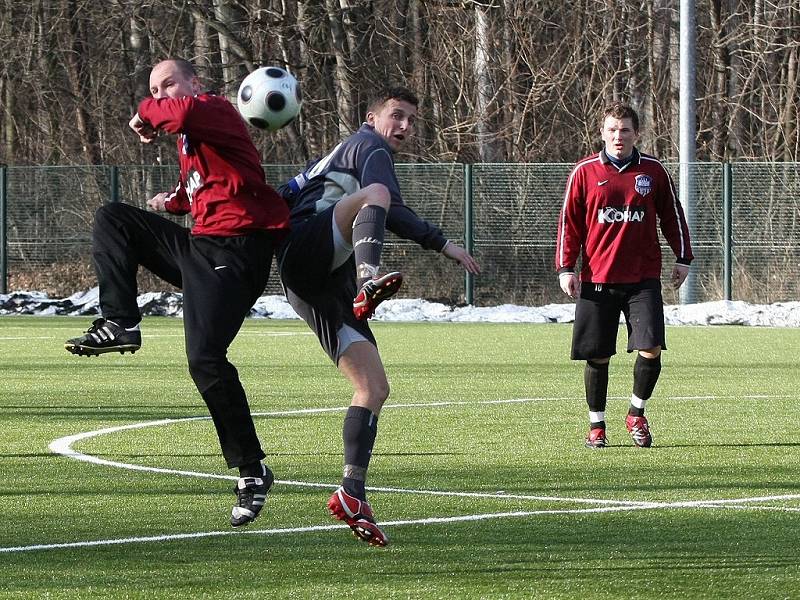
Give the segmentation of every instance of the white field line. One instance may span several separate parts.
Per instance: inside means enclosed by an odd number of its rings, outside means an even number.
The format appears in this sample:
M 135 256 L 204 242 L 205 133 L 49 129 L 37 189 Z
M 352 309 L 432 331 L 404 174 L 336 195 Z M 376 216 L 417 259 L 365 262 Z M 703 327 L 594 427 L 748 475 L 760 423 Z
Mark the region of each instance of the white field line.
M 214 479 L 237 480 L 238 476 L 154 467 L 109 460 L 74 450 L 71 446 L 76 442 L 121 431 L 139 429 L 199 420 L 210 420 L 210 416 L 197 416 L 183 418 L 167 419 L 123 425 L 86 432 L 60 438 L 50 443 L 49 448 L 53 453 L 84 462 L 134 471 L 168 474 Z M 551 496 L 540 496 L 477 492 L 477 493 L 378 487 L 369 487 L 370 491 L 443 496 L 449 496 L 567 502 L 589 504 L 630 505 L 637 506 L 649 503 L 600 499 L 570 498 Z M 499 400 L 476 402 L 443 402 L 412 404 L 398 404 L 385 407 L 392 408 L 437 407 L 470 404 L 500 404 L 536 401 L 542 398 Z M 278 416 L 334 412 L 344 412 L 347 407 L 329 407 L 257 413 L 253 413 L 253 417 Z M 335 489 L 338 485 L 287 480 L 275 480 L 278 484 L 302 487 L 322 487 Z
M 490 519 L 572 514 L 604 513 L 651 509 L 656 508 L 722 508 L 756 510 L 800 511 L 800 509 L 780 507 L 745 506 L 738 503 L 759 500 L 758 498 L 741 499 L 663 503 L 641 503 L 637 505 L 596 507 L 592 508 L 518 511 L 491 513 L 381 522 L 381 527 L 389 527 L 413 525 L 426 525 L 465 522 L 485 521 Z M 75 542 L 6 547 L 0 547 L 0 554 L 118 545 L 138 543 L 160 542 L 240 535 L 275 535 L 320 532 L 348 528 L 343 524 L 269 529 L 265 530 L 219 531 L 109 539 Z M 774 496 L 769 499 L 796 498 L 800 496 Z
M 334 530 L 348 528 L 343 524 L 271 529 L 264 530 L 226 531 L 200 532 L 180 534 L 122 538 L 75 542 L 6 547 L 0 547 L 0 553 L 13 553 L 42 550 L 64 549 L 151 542 L 158 542 L 238 535 L 271 535 L 304 533 Z M 648 506 L 615 506 L 578 509 L 567 509 L 520 511 L 439 517 L 381 522 L 381 527 L 389 527 L 409 525 L 422 525 L 482 521 L 491 519 L 515 517 L 526 517 L 540 515 L 613 512 L 644 509 Z
M 126 430 L 138 429 L 199 420 L 210 420 L 210 416 L 196 416 L 173 419 L 168 419 L 117 426 L 68 436 L 55 440 L 48 446 L 52 452 L 70 458 L 89 463 L 135 471 L 171 474 L 211 479 L 238 480 L 237 476 L 154 467 L 113 461 L 82 453 L 72 449 L 71 445 L 78 441 Z M 608 499 L 526 495 L 503 493 L 441 491 L 369 486 L 370 491 L 394 493 L 493 499 L 507 499 L 564 502 L 582 504 L 604 504 L 614 506 L 623 506 L 651 508 L 675 507 L 676 503 L 668 503 L 645 501 L 612 500 Z M 450 401 L 388 405 L 384 408 L 407 408 L 505 404 L 555 400 L 561 400 L 565 398 L 520 398 L 514 399 L 481 401 L 473 402 Z M 799 495 L 769 496 L 746 499 L 703 500 L 682 503 L 681 507 L 700 506 L 704 504 L 714 504 L 740 502 L 762 502 L 800 498 Z M 275 416 L 285 416 L 346 411 L 346 407 L 325 407 L 271 412 L 252 413 L 254 417 Z M 279 484 L 300 487 L 320 487 L 329 489 L 338 487 L 333 484 L 296 481 L 292 480 L 275 480 Z
M 502 512 L 382 522 L 382 526 L 423 525 L 475 521 L 500 518 L 561 514 L 596 513 L 654 509 L 695 508 L 724 508 L 777 510 L 789 512 L 800 511 L 793 508 L 747 506 L 753 503 L 800 499 L 800 494 L 766 496 L 747 498 L 669 502 L 654 502 L 560 497 L 478 492 L 459 492 L 435 490 L 421 490 L 387 487 L 369 487 L 370 491 L 458 497 L 545 501 L 607 505 L 587 508 Z M 130 470 L 180 475 L 204 478 L 234 480 L 236 476 L 152 467 L 107 460 L 75 451 L 70 447 L 77 441 L 121 431 L 201 420 L 209 420 L 211 416 L 195 416 L 130 424 L 81 433 L 56 439 L 48 446 L 52 452 L 81 461 Z M 156 542 L 236 535 L 272 535 L 315 532 L 346 528 L 340 524 L 265 530 L 206 532 L 49 544 L 43 544 L 0 548 L 0 553 L 6 553 L 152 542 Z M 384 408 L 408 408 L 503 404 L 570 399 L 566 398 L 521 398 L 516 399 L 469 402 L 458 401 L 388 405 Z M 252 416 L 284 416 L 345 411 L 347 407 L 328 407 L 257 413 Z M 278 484 L 303 487 L 321 487 L 331 489 L 338 486 L 332 484 L 282 480 L 276 480 Z M 699 396 L 690 398 L 708 399 L 716 396 Z M 755 398 L 767 398 L 771 396 L 751 396 Z
M 793 507 L 771 506 L 764 506 L 754 505 L 756 506 L 744 505 L 731 504 L 720 507 L 722 508 L 744 510 L 760 510 L 765 511 L 788 512 L 800 512 L 800 508 Z

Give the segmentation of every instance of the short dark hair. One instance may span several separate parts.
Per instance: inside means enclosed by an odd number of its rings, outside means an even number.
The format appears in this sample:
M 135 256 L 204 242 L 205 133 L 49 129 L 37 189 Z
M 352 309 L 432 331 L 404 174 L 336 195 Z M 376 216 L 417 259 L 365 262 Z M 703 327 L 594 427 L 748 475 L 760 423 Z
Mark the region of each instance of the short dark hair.
M 418 108 L 419 102 L 418 98 L 414 92 L 407 88 L 402 86 L 395 86 L 393 87 L 387 87 L 380 90 L 373 96 L 369 103 L 367 110 L 369 112 L 378 112 L 385 103 L 393 99 L 407 102 Z
M 631 119 L 634 131 L 639 131 L 639 120 L 638 115 L 634 109 L 629 105 L 620 101 L 616 101 L 607 106 L 604 111 L 601 126 L 607 117 L 611 117 L 617 119 L 623 119 L 627 118 Z
M 189 61 L 185 59 L 181 58 L 171 57 L 173 58 L 168 58 L 158 61 L 155 65 L 165 62 L 174 62 L 178 68 L 182 75 L 189 79 L 193 77 L 197 76 L 197 72 L 193 64 Z

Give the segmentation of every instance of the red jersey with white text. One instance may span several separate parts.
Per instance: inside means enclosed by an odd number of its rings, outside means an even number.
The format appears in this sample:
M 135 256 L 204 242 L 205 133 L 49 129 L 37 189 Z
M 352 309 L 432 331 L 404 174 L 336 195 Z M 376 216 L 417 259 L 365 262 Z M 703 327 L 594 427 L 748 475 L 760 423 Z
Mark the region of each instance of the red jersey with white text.
M 289 227 L 288 208 L 282 197 L 266 183 L 259 155 L 246 129 L 246 125 L 230 102 L 221 97 L 209 93 L 182 98 L 148 98 L 139 103 L 138 112 L 141 119 L 159 130 L 178 135 L 177 142 L 180 170 L 180 179 L 175 190 L 168 198 L 165 207 L 168 212 L 175 214 L 191 213 L 194 220 L 192 234 L 230 237 L 263 230 L 283 230 Z
M 555 261 L 559 273 L 573 271 L 582 251 L 581 281 L 597 283 L 634 283 L 661 276 L 661 251 L 658 233 L 659 226 L 678 262 L 688 265 L 693 258 L 686 219 L 670 176 L 659 160 L 635 150 L 631 160 L 620 168 L 614 165 L 602 151 L 579 161 L 569 176 L 559 221 Z

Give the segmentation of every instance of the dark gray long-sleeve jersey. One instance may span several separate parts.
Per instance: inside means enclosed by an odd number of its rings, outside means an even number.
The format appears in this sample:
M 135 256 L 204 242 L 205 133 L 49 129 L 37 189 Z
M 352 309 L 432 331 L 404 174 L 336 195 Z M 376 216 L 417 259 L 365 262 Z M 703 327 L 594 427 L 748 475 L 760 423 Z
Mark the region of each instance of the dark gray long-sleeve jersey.
M 373 127 L 364 122 L 358 131 L 340 143 L 325 157 L 308 165 L 307 169 L 278 189 L 291 206 L 291 223 L 298 223 L 327 209 L 344 197 L 374 183 L 384 184 L 389 191 L 391 200 L 386 223 L 387 229 L 401 238 L 412 240 L 424 248 L 441 252 L 447 241 L 441 230 L 421 218 L 403 202 L 396 175 L 391 149 L 384 139 L 374 131 Z

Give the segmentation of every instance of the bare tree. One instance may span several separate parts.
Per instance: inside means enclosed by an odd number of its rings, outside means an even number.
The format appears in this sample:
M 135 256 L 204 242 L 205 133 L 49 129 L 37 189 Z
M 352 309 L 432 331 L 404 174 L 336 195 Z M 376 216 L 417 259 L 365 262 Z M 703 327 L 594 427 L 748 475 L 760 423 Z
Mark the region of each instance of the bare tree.
M 676 0 L 580 0 L 569 4 L 553 0 L 241 0 L 112 0 L 106 4 L 61 0 L 0 0 L 0 48 L 4 57 L 0 87 L 1 159 L 11 164 L 174 161 L 170 148 L 161 142 L 144 149 L 119 133 L 137 102 L 147 94 L 147 74 L 154 61 L 174 55 L 193 59 L 202 77 L 232 99 L 244 74 L 259 65 L 286 65 L 298 78 L 305 98 L 301 117 L 276 135 L 252 131 L 266 162 L 300 162 L 318 155 L 359 126 L 369 96 L 388 83 L 406 84 L 419 92 L 422 102 L 418 141 L 404 160 L 467 161 L 570 161 L 598 147 L 597 116 L 604 104 L 615 97 L 629 101 L 642 113 L 644 147 L 664 158 L 676 158 L 678 127 L 678 13 Z M 799 160 L 798 82 L 800 63 L 800 8 L 796 0 L 701 0 L 698 4 L 697 85 L 698 159 Z

